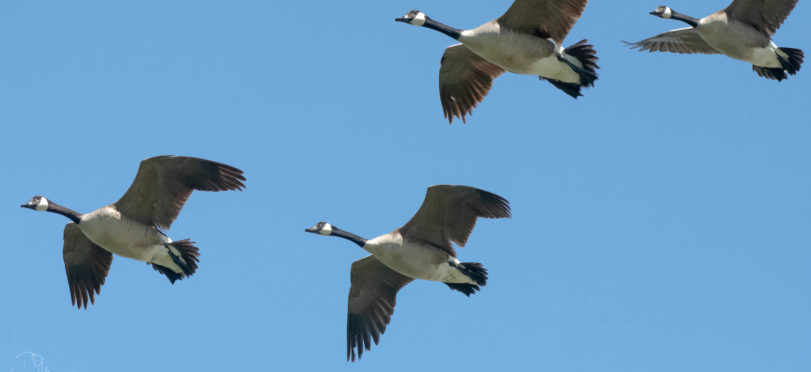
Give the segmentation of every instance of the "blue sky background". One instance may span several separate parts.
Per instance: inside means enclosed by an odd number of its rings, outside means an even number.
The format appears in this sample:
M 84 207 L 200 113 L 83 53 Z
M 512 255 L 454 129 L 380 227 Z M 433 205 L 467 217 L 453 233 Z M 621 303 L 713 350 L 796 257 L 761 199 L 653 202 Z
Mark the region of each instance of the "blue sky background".
M 565 41 L 567 45 L 588 37 L 600 55 L 600 80 L 577 101 L 532 76 L 504 74 L 465 124 L 444 121 L 436 87 L 442 50 L 455 42 L 436 32 L 396 23 L 392 19 L 416 7 L 439 21 L 469 29 L 504 13 L 509 1 L 145 1 L 122 3 L 79 1 L 7 1 L 0 5 L 0 205 L 6 206 L 0 220 L 5 238 L 0 275 L 0 370 L 35 371 L 18 353 L 38 352 L 51 372 L 210 370 L 387 371 L 441 370 L 630 371 L 796 371 L 811 368 L 811 124 L 809 117 L 811 66 L 781 83 L 759 78 L 748 64 L 719 56 L 638 53 L 622 45 L 683 25 L 648 15 L 658 1 L 592 2 Z M 173 285 L 143 263 L 116 257 L 96 305 L 85 311 L 71 307 L 61 254 L 64 217 L 19 209 L 19 205 L 40 194 L 83 213 L 117 200 L 131 183 L 141 159 L 162 154 L 192 155 L 243 168 L 247 179 L 245 192 L 194 193 L 169 233 L 174 239 L 193 238 L 202 254 L 198 273 Z M 466 184 L 498 193 L 512 202 L 512 220 L 480 220 L 459 259 L 485 263 L 491 278 L 481 292 L 468 298 L 438 283 L 418 281 L 400 291 L 396 311 L 380 344 L 355 364 L 345 363 L 345 326 L 350 263 L 367 254 L 345 240 L 308 235 L 302 230 L 323 219 L 367 238 L 386 233 L 406 222 L 417 210 L 429 184 Z M 810 50 L 811 9 L 801 1 L 775 36 L 778 45 Z M 726 2 L 670 2 L 680 12 L 701 17 L 724 7 Z

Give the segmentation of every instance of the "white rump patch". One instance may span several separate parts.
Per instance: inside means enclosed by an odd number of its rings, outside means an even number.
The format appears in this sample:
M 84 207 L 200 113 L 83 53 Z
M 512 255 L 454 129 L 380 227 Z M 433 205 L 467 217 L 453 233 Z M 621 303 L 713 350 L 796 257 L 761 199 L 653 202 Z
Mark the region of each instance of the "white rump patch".
M 557 44 L 554 39 L 551 38 L 547 38 L 548 41 L 553 44 L 553 50 L 554 50 L 556 54 L 561 55 L 564 53 L 564 48 L 560 45 Z
M 768 48 L 772 50 L 775 54 L 785 59 L 789 59 L 789 58 L 788 54 L 779 49 L 779 48 L 774 42 L 770 40 L 770 44 Z
M 161 240 L 164 244 L 168 244 L 173 242 L 173 240 L 167 236 L 159 233 Z

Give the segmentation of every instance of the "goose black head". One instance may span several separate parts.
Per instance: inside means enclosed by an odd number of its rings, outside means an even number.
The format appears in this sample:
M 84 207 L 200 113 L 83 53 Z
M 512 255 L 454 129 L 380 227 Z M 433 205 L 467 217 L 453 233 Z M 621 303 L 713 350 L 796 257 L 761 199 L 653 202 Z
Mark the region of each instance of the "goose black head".
M 22 204 L 21 207 L 35 210 L 40 211 L 47 211 L 49 203 L 45 197 L 41 196 L 34 196 L 30 201 L 25 204 Z
M 407 23 L 416 26 L 422 26 L 425 24 L 427 17 L 424 13 L 418 10 L 411 10 L 403 16 L 395 19 L 395 21 Z
M 672 16 L 672 10 L 669 6 L 661 5 L 651 12 L 649 14 L 657 16 L 661 18 L 670 19 Z
M 333 230 L 333 229 L 332 225 L 326 222 L 320 222 L 310 228 L 304 230 L 307 232 L 323 235 L 331 235 Z

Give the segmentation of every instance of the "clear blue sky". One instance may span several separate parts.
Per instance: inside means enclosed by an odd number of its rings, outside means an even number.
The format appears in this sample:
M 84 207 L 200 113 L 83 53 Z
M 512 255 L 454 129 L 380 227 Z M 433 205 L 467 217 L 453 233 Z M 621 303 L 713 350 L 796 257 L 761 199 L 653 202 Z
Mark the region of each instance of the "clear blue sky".
M 128 2 L 80 1 L 5 1 L 0 9 L 0 153 L 3 248 L 0 287 L 4 299 L 0 319 L 0 370 L 33 371 L 15 356 L 25 351 L 41 354 L 49 371 L 413 371 L 417 370 L 514 371 L 798 371 L 811 369 L 811 128 L 809 116 L 811 64 L 782 84 L 758 77 L 746 63 L 719 56 L 638 53 L 625 47 L 619 40 L 635 41 L 683 25 L 648 15 L 659 1 L 592 2 L 565 41 L 567 45 L 587 37 L 598 50 L 601 78 L 576 101 L 533 76 L 503 75 L 466 123 L 449 126 L 443 118 L 437 91 L 440 56 L 454 41 L 436 32 L 393 22 L 414 7 L 450 25 L 469 29 L 502 14 L 510 1 L 146 1 Z M 119 199 L 131 182 L 141 159 L 162 154 L 192 155 L 243 168 L 247 179 L 245 192 L 194 193 L 169 233 L 174 239 L 192 238 L 202 250 L 197 274 L 174 285 L 143 263 L 116 257 L 96 305 L 85 311 L 71 307 L 61 254 L 64 217 L 21 209 L 19 205 L 39 194 L 84 213 Z M 483 262 L 491 274 L 487 287 L 469 299 L 439 283 L 417 281 L 401 290 L 393 319 L 380 344 L 355 364 L 345 363 L 345 323 L 350 264 L 367 253 L 346 241 L 307 234 L 302 230 L 323 219 L 367 238 L 386 233 L 406 222 L 418 208 L 428 185 L 445 183 L 475 186 L 500 194 L 512 202 L 512 220 L 480 220 L 459 259 Z M 779 45 L 811 50 L 811 9 L 801 1 L 774 37 Z M 672 1 L 675 10 L 701 17 L 726 6 L 724 2 Z

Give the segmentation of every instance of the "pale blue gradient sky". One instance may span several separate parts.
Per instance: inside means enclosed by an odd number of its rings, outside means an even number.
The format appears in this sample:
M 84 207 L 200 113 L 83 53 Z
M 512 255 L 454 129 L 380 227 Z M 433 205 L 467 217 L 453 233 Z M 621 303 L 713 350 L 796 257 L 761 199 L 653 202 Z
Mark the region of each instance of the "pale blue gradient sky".
M 16 355 L 29 351 L 43 355 L 51 372 L 210 370 L 385 371 L 443 370 L 488 371 L 796 371 L 811 368 L 811 124 L 809 120 L 810 66 L 781 84 L 758 77 L 747 64 L 719 56 L 638 53 L 621 45 L 683 25 L 648 15 L 658 1 L 592 2 L 564 44 L 588 38 L 600 55 L 600 81 L 576 101 L 535 77 L 504 74 L 464 126 L 444 121 L 436 88 L 442 50 L 455 42 L 438 33 L 393 22 L 394 18 L 414 8 L 455 27 L 472 28 L 504 12 L 509 1 L 319 1 L 142 1 L 125 4 L 96 1 L 6 1 L 0 8 L 0 152 L 3 253 L 0 287 L 5 303 L 0 318 L 0 370 L 23 370 Z M 130 184 L 141 159 L 162 154 L 193 155 L 243 168 L 247 179 L 245 192 L 194 193 L 169 233 L 175 239 L 192 238 L 202 250 L 199 272 L 174 285 L 142 263 L 117 257 L 95 306 L 85 311 L 71 308 L 61 254 L 64 218 L 18 208 L 36 193 L 84 213 L 118 199 Z M 469 299 L 439 283 L 416 282 L 401 290 L 393 319 L 380 344 L 355 364 L 345 363 L 345 323 L 350 264 L 366 253 L 346 241 L 309 235 L 302 230 L 323 219 L 367 238 L 388 232 L 406 222 L 419 206 L 428 184 L 468 184 L 500 194 L 512 202 L 513 220 L 480 220 L 459 259 L 483 262 L 491 274 L 487 287 Z M 802 1 L 774 37 L 779 45 L 810 50 L 811 11 Z M 687 15 L 702 16 L 723 8 L 726 2 L 681 1 L 668 4 Z

